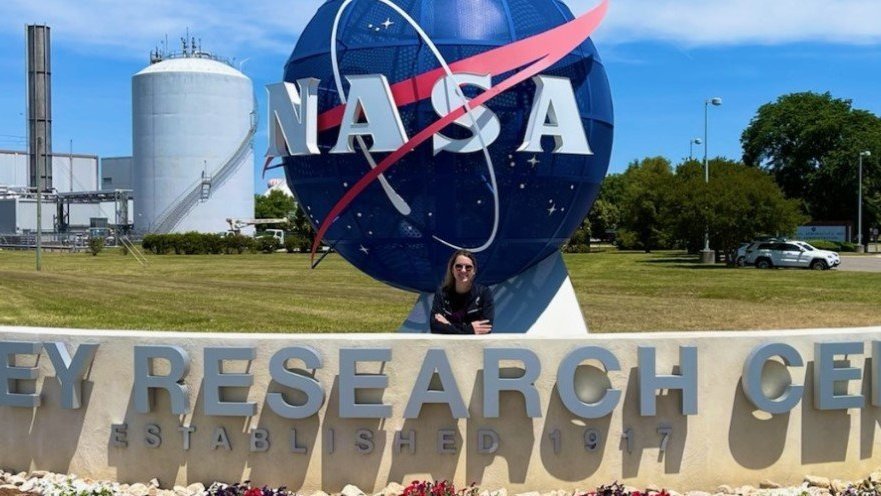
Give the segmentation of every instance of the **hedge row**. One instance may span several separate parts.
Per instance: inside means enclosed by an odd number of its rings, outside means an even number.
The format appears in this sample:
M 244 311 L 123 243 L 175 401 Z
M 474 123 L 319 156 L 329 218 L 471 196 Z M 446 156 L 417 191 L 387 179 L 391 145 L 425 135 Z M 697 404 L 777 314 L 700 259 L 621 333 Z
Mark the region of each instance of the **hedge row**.
M 283 248 L 289 253 L 298 252 L 308 252 L 311 248 L 311 243 L 306 239 L 300 236 L 292 234 L 287 235 L 283 247 L 275 237 L 267 235 L 255 238 L 243 235 L 227 235 L 192 232 L 180 234 L 153 234 L 145 235 L 142 241 L 142 249 L 158 255 L 172 254 L 183 255 L 216 254 L 236 254 L 261 252 L 266 253 L 272 253 Z
M 178 234 L 155 234 L 145 235 L 142 241 L 142 248 L 154 254 L 161 255 L 173 253 L 179 255 L 212 254 L 227 254 L 256 253 L 258 247 L 255 238 L 243 235 L 230 235 L 210 234 L 193 232 Z
M 852 243 L 823 240 L 810 240 L 805 241 L 818 249 L 840 252 L 856 252 L 856 245 Z

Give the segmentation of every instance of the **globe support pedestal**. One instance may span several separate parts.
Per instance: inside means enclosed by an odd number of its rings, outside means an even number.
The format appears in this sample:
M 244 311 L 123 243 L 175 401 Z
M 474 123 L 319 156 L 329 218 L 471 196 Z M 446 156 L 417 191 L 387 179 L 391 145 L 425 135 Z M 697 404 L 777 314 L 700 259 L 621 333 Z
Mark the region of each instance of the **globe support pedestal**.
M 559 252 L 555 253 L 526 271 L 501 283 L 491 286 L 495 304 L 494 334 L 506 333 L 553 337 L 578 337 L 587 335 L 588 330 L 565 265 Z M 428 333 L 430 313 L 434 295 L 421 292 L 413 309 L 398 331 L 409 333 Z

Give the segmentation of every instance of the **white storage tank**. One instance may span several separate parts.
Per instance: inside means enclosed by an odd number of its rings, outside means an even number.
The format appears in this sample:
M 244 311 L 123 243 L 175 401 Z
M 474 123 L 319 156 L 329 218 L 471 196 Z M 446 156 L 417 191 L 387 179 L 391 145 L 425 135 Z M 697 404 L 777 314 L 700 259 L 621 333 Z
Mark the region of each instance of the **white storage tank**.
M 223 232 L 228 229 L 227 218 L 252 218 L 254 214 L 254 189 L 252 140 L 256 127 L 253 87 L 250 79 L 226 63 L 200 52 L 185 52 L 182 56 L 152 56 L 154 63 L 133 76 L 133 147 L 134 227 L 139 232 L 161 233 L 194 231 L 205 232 Z

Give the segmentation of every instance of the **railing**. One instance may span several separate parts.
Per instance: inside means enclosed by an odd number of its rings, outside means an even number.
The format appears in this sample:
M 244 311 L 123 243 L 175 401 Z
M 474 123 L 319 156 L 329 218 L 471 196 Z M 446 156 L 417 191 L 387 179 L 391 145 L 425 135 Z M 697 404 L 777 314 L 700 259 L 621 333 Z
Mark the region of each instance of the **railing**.
M 146 267 L 148 263 L 146 258 L 144 255 L 131 240 L 127 235 L 121 235 L 119 238 L 120 245 L 130 253 L 135 259 L 139 263 L 144 267 Z
M 204 201 L 203 194 L 204 180 L 201 176 L 169 205 L 153 224 L 152 232 L 161 233 L 171 232 L 200 201 Z M 256 132 L 257 124 L 252 113 L 251 125 L 249 130 L 239 147 L 225 163 L 213 174 L 206 174 L 210 178 L 209 192 L 220 187 L 232 176 L 251 148 L 251 142 Z

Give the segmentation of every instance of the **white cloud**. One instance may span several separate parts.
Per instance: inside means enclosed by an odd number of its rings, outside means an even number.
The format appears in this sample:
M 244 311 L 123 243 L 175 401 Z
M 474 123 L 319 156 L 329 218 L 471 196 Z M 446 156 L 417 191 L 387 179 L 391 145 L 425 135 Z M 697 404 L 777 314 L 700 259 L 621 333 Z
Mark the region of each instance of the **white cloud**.
M 597 36 L 605 43 L 623 43 L 637 41 L 665 41 L 692 46 L 750 44 L 779 44 L 797 42 L 829 42 L 847 44 L 864 44 L 881 42 L 881 3 L 877 0 L 611 0 L 609 13 Z M 568 3 L 577 14 L 583 12 L 597 4 L 597 0 L 572 0 Z
M 202 39 L 204 49 L 227 55 L 248 56 L 259 50 L 289 54 L 297 37 L 323 0 L 262 0 L 255 3 L 237 0 L 85 0 L 74 2 L 67 0 L 4 0 L 4 15 L 0 17 L 0 31 L 23 33 L 23 25 L 29 23 L 45 23 L 52 27 L 53 40 L 79 50 L 93 50 L 102 54 L 114 53 L 123 58 L 138 57 L 143 58 L 167 36 L 171 50 L 180 51 L 180 38 L 189 29 L 190 35 Z
M 179 50 L 179 37 L 189 28 L 192 35 L 202 38 L 204 48 L 228 56 L 248 57 L 261 50 L 282 55 L 290 52 L 298 36 L 323 0 L 262 0 L 255 2 L 236 0 L 79 0 L 4 0 L 3 14 L 0 18 L 0 32 L 22 33 L 24 23 L 48 23 L 53 29 L 53 39 L 75 49 L 126 58 L 142 58 L 168 34 L 172 50 Z M 809 41 L 861 44 L 881 42 L 881 0 L 610 0 L 610 13 L 596 36 L 606 45 L 639 41 L 665 41 L 691 46 L 744 44 L 774 44 Z M 575 13 L 581 13 L 597 4 L 598 0 L 566 0 Z

